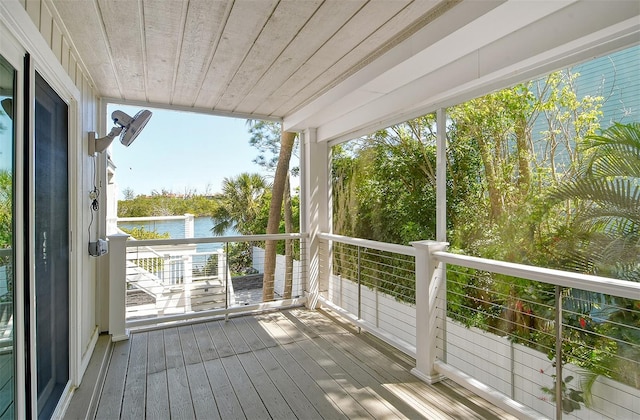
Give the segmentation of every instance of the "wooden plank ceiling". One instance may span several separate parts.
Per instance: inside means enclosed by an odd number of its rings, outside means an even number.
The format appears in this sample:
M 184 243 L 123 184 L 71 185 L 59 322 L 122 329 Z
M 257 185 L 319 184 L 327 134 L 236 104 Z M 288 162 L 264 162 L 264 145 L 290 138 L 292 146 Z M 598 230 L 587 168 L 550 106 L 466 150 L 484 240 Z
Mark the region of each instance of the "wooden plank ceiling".
M 95 84 L 100 96 L 125 100 L 164 104 L 230 114 L 266 116 L 280 119 L 314 99 L 455 5 L 459 1 L 412 0 L 108 0 L 54 0 L 53 4 L 63 22 Z
M 344 138 L 404 120 L 566 66 L 640 42 L 640 2 L 619 0 L 597 1 L 553 0 L 206 0 L 49 0 L 100 97 L 118 101 L 225 115 L 283 120 L 285 129 L 298 131 L 310 127 L 316 128 L 318 141 Z

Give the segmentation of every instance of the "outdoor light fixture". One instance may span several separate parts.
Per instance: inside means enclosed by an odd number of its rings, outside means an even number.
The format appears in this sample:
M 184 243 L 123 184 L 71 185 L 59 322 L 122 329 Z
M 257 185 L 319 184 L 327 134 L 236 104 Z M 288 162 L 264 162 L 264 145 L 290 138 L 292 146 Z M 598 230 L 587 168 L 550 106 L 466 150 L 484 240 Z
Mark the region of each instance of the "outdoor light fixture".
M 105 137 L 96 138 L 96 132 L 89 132 L 89 155 L 92 156 L 96 153 L 102 153 L 109 146 L 116 136 L 120 135 L 120 141 L 126 148 L 132 143 L 142 130 L 152 116 L 152 112 L 148 110 L 142 110 L 132 117 L 120 110 L 115 110 L 111 116 L 115 125 Z

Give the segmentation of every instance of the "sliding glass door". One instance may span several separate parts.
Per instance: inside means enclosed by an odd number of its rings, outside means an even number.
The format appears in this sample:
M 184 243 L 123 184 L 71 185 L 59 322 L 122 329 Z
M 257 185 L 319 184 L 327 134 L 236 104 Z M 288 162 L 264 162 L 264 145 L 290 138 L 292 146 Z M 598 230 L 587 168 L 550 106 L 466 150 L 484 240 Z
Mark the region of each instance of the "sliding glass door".
M 36 73 L 35 86 L 35 157 L 33 174 L 35 195 L 33 203 L 35 218 L 32 238 L 35 248 L 35 315 L 38 418 L 49 418 L 56 406 L 69 379 L 69 241 L 68 174 L 68 112 L 67 105 L 46 82 Z

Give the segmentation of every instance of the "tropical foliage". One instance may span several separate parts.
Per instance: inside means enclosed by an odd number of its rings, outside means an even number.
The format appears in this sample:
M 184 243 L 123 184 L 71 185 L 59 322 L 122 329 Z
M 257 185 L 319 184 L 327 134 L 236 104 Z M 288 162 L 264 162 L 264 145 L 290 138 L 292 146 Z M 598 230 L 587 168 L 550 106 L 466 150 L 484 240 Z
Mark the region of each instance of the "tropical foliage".
M 640 154 L 638 124 L 616 125 L 600 132 L 602 96 L 577 96 L 576 87 L 578 75 L 565 70 L 539 80 L 499 91 L 447 109 L 447 238 L 453 251 L 490 258 L 638 281 L 639 264 Z M 335 233 L 399 244 L 435 238 L 435 116 L 427 115 L 333 148 L 332 172 Z M 467 325 L 508 334 L 515 340 L 538 348 L 555 358 L 553 328 L 554 288 L 543 284 L 454 266 L 448 270 L 448 314 Z M 640 325 L 640 303 L 567 289 L 563 291 L 564 323 L 567 329 L 562 361 L 572 363 L 596 373 L 611 376 L 639 387 L 640 367 L 624 370 L 615 361 L 639 360 L 640 338 L 633 335 Z M 389 294 L 411 303 L 412 295 L 405 292 L 413 287 L 410 281 L 396 281 Z M 355 257 L 343 252 L 339 258 L 334 255 L 334 272 L 343 273 Z
M 216 235 L 222 235 L 231 229 L 245 235 L 258 233 L 255 231 L 260 229 L 262 216 L 261 211 L 264 207 L 265 200 L 269 197 L 268 190 L 270 186 L 264 178 L 257 174 L 243 173 L 235 177 L 223 179 L 222 193 L 217 196 L 218 205 L 211 215 L 214 225 L 212 232 Z
M 574 263 L 574 269 L 579 271 L 635 281 L 640 281 L 640 185 L 640 122 L 626 125 L 616 124 L 599 134 L 588 137 L 582 145 L 584 158 L 576 175 L 569 181 L 559 186 L 550 196 L 557 201 L 576 201 L 575 213 L 569 228 L 575 239 L 573 246 L 565 250 L 568 260 Z
M 199 194 L 194 191 L 188 191 L 180 194 L 165 190 L 159 191 L 154 191 L 149 195 L 135 195 L 132 190 L 125 190 L 124 193 L 125 200 L 118 200 L 118 217 L 138 217 L 161 216 L 192 214 L 196 216 L 210 216 L 215 210 L 218 204 L 214 197 L 210 194 Z

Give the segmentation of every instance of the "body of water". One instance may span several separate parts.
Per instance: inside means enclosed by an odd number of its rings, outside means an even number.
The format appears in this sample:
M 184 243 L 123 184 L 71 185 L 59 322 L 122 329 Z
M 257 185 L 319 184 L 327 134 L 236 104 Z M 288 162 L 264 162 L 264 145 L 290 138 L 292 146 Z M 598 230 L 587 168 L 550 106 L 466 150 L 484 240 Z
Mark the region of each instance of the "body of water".
M 181 239 L 185 237 L 185 220 L 164 220 L 162 221 L 121 222 L 118 222 L 118 227 L 129 229 L 136 227 L 143 227 L 149 231 L 155 231 L 160 234 L 169 233 L 171 239 Z M 209 238 L 214 236 L 211 231 L 213 223 L 210 217 L 196 217 L 194 220 L 194 237 L 200 238 L 205 237 Z M 197 252 L 213 252 L 223 247 L 222 243 L 212 243 L 210 244 L 197 244 Z M 230 230 L 223 236 L 232 236 L 238 234 L 234 230 Z

